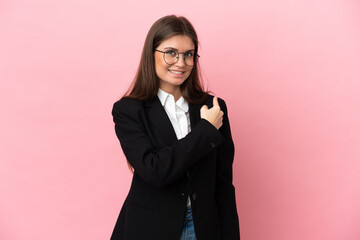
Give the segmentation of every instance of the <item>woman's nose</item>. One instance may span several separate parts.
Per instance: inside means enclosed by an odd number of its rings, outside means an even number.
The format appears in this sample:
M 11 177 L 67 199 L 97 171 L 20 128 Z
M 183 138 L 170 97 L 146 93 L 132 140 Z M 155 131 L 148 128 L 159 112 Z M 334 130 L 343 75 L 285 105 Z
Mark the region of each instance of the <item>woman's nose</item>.
M 179 54 L 178 56 L 178 60 L 175 65 L 180 66 L 181 66 L 181 67 L 186 65 L 185 60 L 185 58 L 183 54 Z

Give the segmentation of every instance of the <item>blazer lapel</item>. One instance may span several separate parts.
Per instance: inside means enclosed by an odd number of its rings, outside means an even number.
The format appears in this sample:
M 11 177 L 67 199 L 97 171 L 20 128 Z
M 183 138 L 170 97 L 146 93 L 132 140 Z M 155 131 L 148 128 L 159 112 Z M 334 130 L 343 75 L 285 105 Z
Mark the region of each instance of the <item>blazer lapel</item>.
M 190 119 L 191 129 L 194 129 L 196 125 L 200 120 L 200 110 L 202 106 L 203 105 L 195 104 L 190 104 L 189 102 L 189 109 Z M 197 171 L 199 167 L 199 164 L 194 164 L 189 170 L 189 182 L 192 181 L 193 177 L 195 176 Z
M 193 104 L 189 103 L 189 109 L 190 119 L 191 129 L 193 129 L 200 119 L 200 110 L 201 106 L 196 104 Z
M 151 123 L 155 128 L 158 133 L 163 139 L 166 144 L 173 144 L 177 139 L 177 137 L 170 120 L 167 114 L 158 97 L 156 95 L 153 100 L 144 103 L 144 104 L 148 118 Z M 196 125 L 200 120 L 200 110 L 203 105 L 197 104 L 193 104 L 189 103 L 189 109 L 190 121 L 191 129 L 194 129 Z M 194 164 L 189 171 L 190 175 L 190 182 L 198 169 L 198 164 Z
M 173 127 L 169 118 L 167 114 L 158 97 L 156 95 L 153 100 L 144 103 L 147 113 L 148 118 L 150 121 L 155 127 L 155 129 L 160 135 L 163 139 L 165 143 L 172 143 L 176 141 L 177 137 Z
M 148 118 L 153 125 L 154 125 L 156 130 L 160 135 L 166 143 L 174 143 L 177 139 L 177 137 L 171 122 L 167 114 L 158 97 L 156 95 L 153 100 L 144 103 L 146 110 Z M 194 129 L 196 125 L 200 120 L 200 109 L 202 105 L 189 103 L 189 107 L 190 123 L 191 129 Z

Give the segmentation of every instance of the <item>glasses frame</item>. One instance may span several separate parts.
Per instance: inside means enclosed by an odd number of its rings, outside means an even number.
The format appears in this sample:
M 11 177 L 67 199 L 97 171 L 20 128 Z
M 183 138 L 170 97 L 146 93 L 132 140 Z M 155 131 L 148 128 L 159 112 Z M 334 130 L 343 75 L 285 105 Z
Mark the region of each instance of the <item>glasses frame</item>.
M 180 53 L 181 54 L 183 54 L 183 58 L 186 65 L 186 66 L 191 67 L 192 67 L 197 64 L 198 58 L 200 58 L 200 56 L 196 53 L 194 53 L 194 64 L 192 65 L 188 65 L 186 62 L 185 58 L 185 54 L 189 52 L 190 51 L 186 52 L 179 52 L 176 50 L 170 49 L 172 50 L 163 51 L 156 49 L 154 50 L 161 53 L 163 53 L 163 59 L 166 64 L 171 65 L 172 65 L 176 64 L 179 60 Z M 177 53 L 177 54 L 175 58 L 177 59 L 174 63 L 170 64 L 165 60 L 165 55 L 167 51 L 173 51 Z

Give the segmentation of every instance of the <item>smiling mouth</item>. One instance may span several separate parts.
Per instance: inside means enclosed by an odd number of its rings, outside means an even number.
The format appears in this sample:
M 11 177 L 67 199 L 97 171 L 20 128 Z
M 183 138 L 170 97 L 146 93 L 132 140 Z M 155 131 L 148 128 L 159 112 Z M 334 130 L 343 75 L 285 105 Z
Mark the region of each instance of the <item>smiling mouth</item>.
M 171 69 L 167 70 L 171 73 L 175 74 L 180 75 L 185 73 L 185 71 L 182 71 L 170 70 Z

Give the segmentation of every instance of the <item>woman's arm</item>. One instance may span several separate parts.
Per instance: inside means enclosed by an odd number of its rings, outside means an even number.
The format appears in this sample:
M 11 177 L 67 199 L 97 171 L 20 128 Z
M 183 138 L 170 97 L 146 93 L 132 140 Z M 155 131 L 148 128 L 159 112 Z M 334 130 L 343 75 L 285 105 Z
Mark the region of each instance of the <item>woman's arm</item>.
M 218 205 L 220 218 L 222 240 L 240 240 L 239 225 L 236 204 L 235 193 L 235 189 L 232 182 L 233 170 L 232 166 L 234 158 L 234 146 L 231 134 L 230 127 L 226 105 L 223 100 L 219 99 L 219 103 L 221 108 L 224 113 L 223 120 L 223 125 L 219 130 L 222 136 L 224 137 L 224 141 L 218 146 L 217 159 L 217 171 L 216 194 L 216 200 Z
M 201 158 L 212 151 L 214 147 L 218 146 L 222 142 L 223 138 L 217 129 L 211 123 L 204 119 L 200 120 L 188 135 L 171 145 L 160 149 L 153 145 L 147 133 L 150 129 L 145 128 L 150 125 L 143 122 L 148 120 L 146 120 L 143 110 L 142 103 L 137 100 L 124 98 L 114 104 L 112 113 L 115 124 L 115 131 L 127 159 L 136 172 L 143 180 L 152 185 L 158 187 L 166 187 L 184 174 L 188 169 L 192 165 Z

